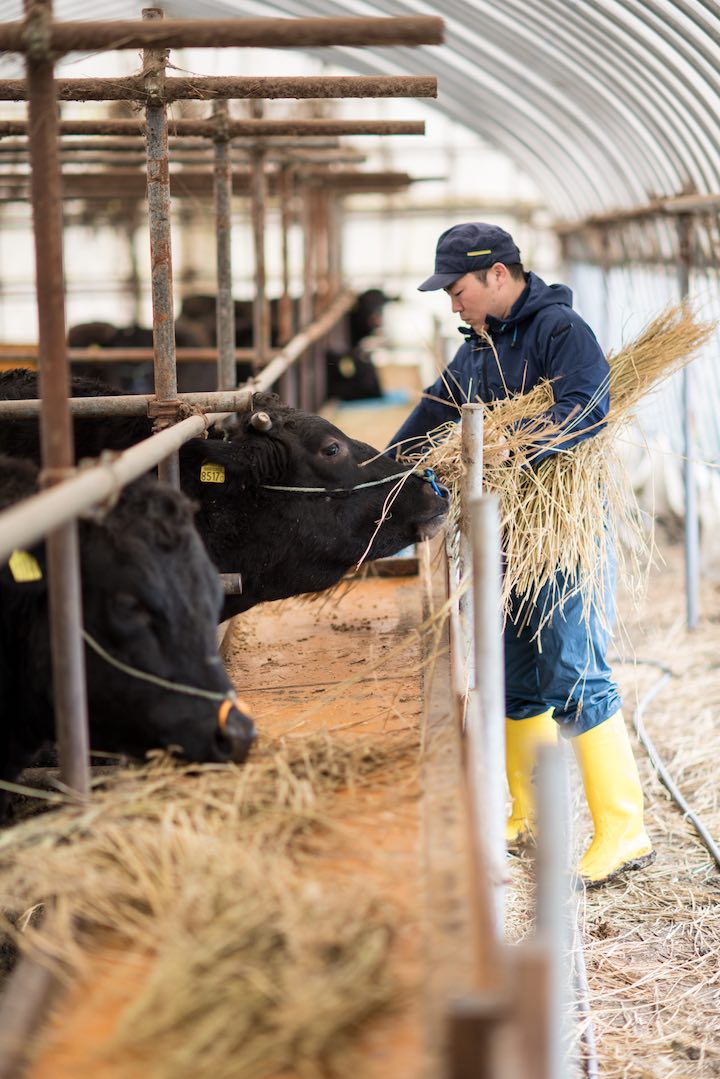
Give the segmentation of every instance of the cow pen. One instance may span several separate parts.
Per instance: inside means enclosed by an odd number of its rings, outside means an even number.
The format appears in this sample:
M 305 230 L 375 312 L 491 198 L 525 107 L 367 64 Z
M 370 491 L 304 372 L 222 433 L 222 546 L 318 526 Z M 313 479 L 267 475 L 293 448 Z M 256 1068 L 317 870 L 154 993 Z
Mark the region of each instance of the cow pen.
M 285 399 L 316 408 L 324 399 L 321 366 L 311 351 L 348 309 L 352 298 L 338 293 L 339 269 L 327 200 L 308 192 L 304 232 L 306 293 L 300 305 L 300 327 L 290 325 L 287 303 L 282 302 L 284 347 L 271 358 L 263 252 L 266 186 L 262 143 L 250 152 L 249 186 L 255 235 L 254 377 L 250 386 L 232 392 L 235 360 L 229 234 L 231 180 L 227 150 L 231 138 L 378 133 L 421 133 L 423 125 L 386 122 L 263 121 L 258 100 L 255 120 L 231 122 L 219 97 L 312 96 L 349 93 L 365 96 L 435 93 L 434 80 L 269 80 L 174 80 L 173 92 L 165 96 L 165 47 L 175 42 L 173 25 L 161 23 L 161 37 L 154 36 L 163 14 L 154 8 L 143 12 L 145 23 L 124 38 L 125 47 L 154 43 L 161 48 L 144 50 L 144 75 L 135 80 L 97 80 L 93 85 L 54 81 L 50 48 L 79 44 L 73 37 L 60 46 L 61 25 L 49 23 L 49 4 L 29 4 L 26 31 L 50 33 L 50 44 L 28 46 L 28 80 L 0 85 L 4 99 L 29 99 L 28 128 L 5 124 L 2 134 L 28 134 L 36 235 L 42 235 L 43 258 L 38 247 L 39 364 L 42 401 L 0 404 L 3 415 L 41 415 L 47 490 L 25 505 L 4 514 L 0 527 L 2 558 L 50 533 L 53 635 L 58 719 L 61 781 L 82 798 L 89 798 L 76 548 L 73 529 L 77 513 L 109 496 L 118 487 L 158 463 L 161 476 L 177 484 L 177 448 L 227 412 L 251 408 L 252 392 L 280 384 Z M 106 100 L 119 97 L 144 102 L 152 272 L 155 395 L 68 402 L 64 393 L 69 365 L 65 343 L 59 134 L 136 135 L 139 123 L 51 122 L 57 100 Z M 175 136 L 212 138 L 215 146 L 214 176 L 217 246 L 217 393 L 177 395 L 173 315 L 167 103 L 175 98 L 199 96 L 214 100 L 213 117 L 207 122 L 179 121 L 173 125 Z M 448 1073 L 459 1079 L 475 1074 L 509 1075 L 507 1054 L 496 1046 L 498 1031 L 514 1023 L 529 1029 L 534 1023 L 530 997 L 509 1016 L 508 982 L 528 975 L 544 997 L 552 950 L 546 943 L 510 962 L 501 952 L 496 902 L 486 884 L 491 875 L 482 862 L 478 775 L 498 769 L 482 764 L 477 730 L 467 764 L 457 743 L 454 778 L 465 791 L 468 819 L 460 823 L 459 846 L 465 848 L 473 894 L 468 925 L 477 968 L 472 980 L 480 994 L 453 1004 L 449 1021 Z M 156 437 L 112 461 L 72 477 L 71 415 L 145 412 L 156 419 Z M 22 1056 L 25 1040 L 47 1007 L 54 979 L 44 967 L 25 959 L 13 975 L 0 1016 L 0 1042 L 3 1047 L 2 1074 L 12 1074 Z M 439 745 L 462 729 L 454 707 L 447 715 L 447 655 L 428 684 L 428 730 Z M 491 521 L 486 521 L 484 539 L 475 543 L 478 562 L 476 608 L 492 609 L 492 575 L 500 565 Z M 523 1051 L 513 1066 L 520 1075 L 559 1075 L 558 1040 L 539 1031 L 543 1050 Z M 497 627 L 491 624 L 482 637 L 486 650 L 477 658 L 478 671 L 491 671 L 496 658 L 488 644 Z M 236 23 L 213 26 L 212 43 L 235 44 Z M 439 20 L 418 19 L 412 25 L 427 27 L 426 40 L 438 40 Z M 327 310 L 318 312 L 309 289 L 319 279 Z M 285 168 L 280 179 L 285 222 L 291 173 Z M 296 362 L 301 361 L 298 387 L 288 380 Z M 400 20 L 377 20 L 388 27 L 388 42 Z M 452 803 L 457 795 L 454 785 L 440 796 Z M 189 408 L 207 413 L 176 421 Z M 445 991 L 451 991 L 455 975 L 447 969 Z M 434 1039 L 443 1043 L 441 1015 Z M 4 44 L 13 43 L 10 28 L 4 28 Z M 447 604 L 447 593 L 433 602 Z M 292 32 L 306 26 L 298 19 Z M 428 591 L 438 590 L 428 577 Z M 474 512 L 485 513 L 482 501 Z
M 437 80 L 431 76 L 255 77 L 169 76 L 169 48 L 364 46 L 441 44 L 444 24 L 438 18 L 167 19 L 159 8 L 144 9 L 141 20 L 54 22 L 51 0 L 27 0 L 24 21 L 0 27 L 0 47 L 26 55 L 27 79 L 0 80 L 0 101 L 28 101 L 28 122 L 0 120 L 0 201 L 32 201 L 36 242 L 38 345 L 0 345 L 0 368 L 18 363 L 40 371 L 40 401 L 0 401 L 0 419 L 41 417 L 44 491 L 0 515 L 0 561 L 47 536 L 60 770 L 32 776 L 54 798 L 87 812 L 86 836 L 108 809 L 105 785 L 119 770 L 89 769 L 76 519 L 152 468 L 179 487 L 179 448 L 233 413 L 252 411 L 253 394 L 274 389 L 288 405 L 314 412 L 326 407 L 324 346 L 355 300 L 344 288 L 337 205 L 348 191 L 401 191 L 413 181 L 409 173 L 356 171 L 357 155 L 336 141 L 342 135 L 424 133 L 422 121 L 265 118 L 264 100 L 436 96 Z M 369 566 L 325 597 L 262 605 L 229 626 L 220 652 L 242 695 L 250 690 L 265 740 L 257 773 L 281 791 L 282 841 L 304 867 L 315 858 L 327 877 L 287 877 L 303 904 L 297 919 L 306 930 L 321 910 L 333 922 L 327 893 L 357 890 L 357 907 L 371 912 L 366 952 L 392 951 L 406 966 L 399 991 L 388 986 L 381 960 L 347 965 L 352 981 L 365 984 L 371 1004 L 347 1020 L 359 1054 L 332 1060 L 332 1074 L 460 1079 L 565 1079 L 600 1075 L 593 1008 L 583 945 L 589 923 L 596 943 L 609 944 L 614 933 L 632 940 L 624 959 L 602 951 L 598 965 L 614 965 L 609 1027 L 624 1021 L 625 965 L 642 984 L 635 957 L 645 942 L 615 925 L 613 902 L 592 904 L 570 872 L 572 792 L 564 754 L 543 750 L 538 767 L 538 848 L 508 864 L 503 828 L 505 822 L 500 527 L 496 498 L 483 494 L 483 408 L 466 404 L 462 410 L 462 521 L 457 546 L 435 539 L 410 558 Z M 98 939 L 89 982 L 74 987 L 63 961 L 19 960 L 0 997 L 0 1076 L 44 1079 L 154 1077 L 148 1042 L 165 1033 L 132 1008 L 152 981 L 152 956 L 145 936 L 136 950 Z M 152 259 L 153 348 L 67 348 L 63 258 L 63 200 L 82 199 L 89 214 L 109 200 L 146 198 Z M 212 200 L 216 257 L 216 347 L 176 346 L 170 219 L 181 199 Z M 653 223 L 636 234 L 669 266 L 684 297 L 693 267 L 716 264 L 690 238 L 705 213 L 717 211 L 717 196 L 690 195 L 652 202 L 627 217 Z M 154 436 L 113 458 L 76 468 L 71 427 L 75 416 L 150 416 Z M 236 348 L 231 249 L 232 199 L 240 195 L 250 202 L 254 253 L 253 348 Z M 117 363 L 153 363 L 155 393 L 67 399 L 69 365 L 77 360 L 111 371 Z M 69 50 L 142 49 L 143 73 L 124 78 L 56 79 L 54 60 Z M 685 372 L 686 621 L 697 625 L 697 511 L 691 442 L 692 383 Z M 565 256 L 597 249 L 605 283 L 626 239 L 616 240 L 622 212 L 561 227 Z M 254 772 L 189 769 L 177 774 L 211 806 L 243 804 Z M 666 667 L 657 686 L 642 680 L 634 726 L 656 769 L 717 863 L 720 854 L 701 818 L 681 796 L 642 724 L 642 711 L 671 677 Z M 270 198 L 280 204 L 282 280 L 277 345 L 272 344 L 264 241 Z M 144 119 L 59 119 L 58 102 L 133 102 Z M 93 997 L 106 1001 L 109 985 L 112 1020 L 126 1007 L 138 1028 L 118 1043 L 92 1027 Z M 300 212 L 304 290 L 296 307 L 291 303 L 289 234 Z M 656 1074 L 684 1078 L 682 1060 L 704 1062 L 705 1038 L 698 1030 Z M 216 389 L 178 392 L 178 376 L 188 364 L 205 365 Z M 318 1060 L 304 1055 L 314 1016 L 310 1007 L 295 1017 L 298 1060 L 310 1075 Z M 221 862 L 239 837 L 230 829 L 198 834 Z M 266 1076 L 294 1074 L 292 1048 L 277 1056 L 265 1047 Z M 239 1079 L 252 1072 L 253 1040 L 248 1072 L 197 1068 L 200 1053 L 182 1076 Z M 207 101 L 208 117 L 171 119 L 171 101 Z M 166 798 L 176 772 L 163 760 L 149 762 L 151 779 Z M 312 944 L 340 968 L 343 945 L 328 934 Z M 274 879 L 264 893 L 270 918 L 285 915 Z M 143 820 L 127 811 L 119 830 L 141 841 Z M 230 119 L 228 100 L 250 100 L 251 118 Z M 667 865 L 658 880 L 672 903 L 678 875 Z M 667 257 L 661 225 L 667 218 L 680 258 Z M 696 957 L 713 955 L 701 925 L 693 939 Z M 193 996 L 179 981 L 161 983 L 160 995 Z M 377 414 L 357 436 L 381 444 Z M 311 968 L 306 997 L 320 996 L 321 980 Z M 687 876 L 704 882 L 707 866 L 697 857 Z M 629 894 L 642 919 L 646 897 L 637 885 Z M 200 805 L 187 799 L 176 814 L 201 817 Z M 228 595 L 243 587 L 235 573 L 221 577 Z M 373 757 L 373 739 L 391 746 L 387 761 Z M 236 363 L 252 364 L 251 379 L 238 385 Z M 673 954 L 671 933 L 647 947 Z M 46 1038 L 39 1058 L 27 1063 L 38 1032 Z M 678 617 L 657 626 L 674 640 Z M 364 906 L 367 883 L 378 884 L 377 896 Z M 263 979 L 257 973 L 245 983 L 248 997 Z M 248 158 L 242 169 L 231 164 L 231 150 Z
M 64 319 L 62 229 L 58 133 L 136 134 L 139 124 L 57 124 L 54 120 L 57 98 L 82 100 L 92 96 L 85 86 L 55 85 L 51 50 L 83 43 L 73 35 L 60 45 L 63 27 L 52 23 L 49 4 L 29 4 L 21 47 L 28 53 L 27 87 L 3 85 L 5 97 L 25 93 L 30 104 L 28 128 L 37 255 L 41 402 L 4 405 L 5 415 L 40 413 L 46 491 L 25 505 L 5 514 L 1 525 L 4 556 L 49 534 L 55 688 L 61 781 L 81 798 L 89 797 L 88 752 L 84 701 L 75 520 L 77 513 L 109 496 L 118 487 L 158 463 L 161 477 L 178 484 L 177 448 L 227 411 L 251 408 L 251 391 L 272 387 L 283 377 L 286 397 L 295 397 L 286 374 L 349 308 L 349 297 L 335 298 L 338 266 L 332 260 L 327 212 L 311 194 L 307 201 L 305 263 L 307 284 L 324 270 L 328 309 L 318 315 L 308 290 L 300 306 L 301 331 L 271 360 L 262 249 L 265 203 L 264 152 L 258 143 L 252 153 L 250 178 L 256 252 L 255 361 L 259 370 L 250 387 L 227 393 L 235 382 L 228 231 L 231 182 L 227 154 L 228 141 L 237 136 L 324 135 L 422 131 L 422 124 L 301 122 L 229 122 L 224 108 L 216 102 L 210 123 L 179 122 L 176 134 L 209 137 L 215 141 L 215 194 L 218 260 L 218 313 L 217 394 L 178 396 L 173 316 L 167 102 L 163 97 L 165 52 L 145 48 L 143 77 L 134 84 L 114 85 L 114 92 L 146 103 L 148 202 L 152 264 L 155 394 L 153 399 L 124 398 L 68 404 L 65 392 L 68 374 Z M 73 479 L 71 416 L 76 409 L 95 414 L 138 413 L 139 407 L 155 418 L 158 433 L 151 441 Z M 47 1005 L 54 979 L 48 970 L 27 959 L 15 971 L 0 1021 L 4 1074 L 13 1074 L 28 1035 Z M 476 1040 L 487 1021 L 484 1003 L 469 1023 L 467 1010 L 453 1021 L 452 1074 L 466 1075 L 487 1048 Z M 256 98 L 284 93 L 318 95 L 317 80 L 306 86 L 276 84 L 269 94 L 265 85 L 233 83 L 207 85 L 207 97 L 250 95 Z M 125 47 L 154 44 L 165 47 L 177 42 L 172 24 L 163 24 L 159 38 L 149 33 L 163 17 L 159 10 L 144 10 L 145 24 L 123 38 Z M 312 359 L 300 367 L 298 398 L 305 407 L 317 406 L 324 399 L 321 369 Z M 376 96 L 383 92 L 433 93 L 433 80 L 367 85 L 354 80 L 351 92 Z M 404 43 L 412 43 L 409 27 L 427 27 L 425 40 L 438 40 L 439 19 L 370 21 L 367 33 L 384 22 L 390 40 L 401 23 Z M 213 25 L 210 43 L 237 44 L 235 23 Z M 346 39 L 339 24 L 327 28 L 332 40 L 363 42 L 354 30 Z M 201 79 L 174 88 L 182 96 L 197 96 Z M 174 423 L 186 407 L 211 411 Z M 108 80 L 94 90 L 101 100 L 114 96 Z M 197 44 L 197 24 L 180 27 Z M 499 1005 L 492 1003 L 490 1029 L 495 1029 Z M 13 47 L 11 28 L 4 27 L 4 44 Z M 21 129 L 6 125 L 3 134 L 19 134 Z M 300 20 L 293 22 L 293 35 L 307 24 Z M 285 315 L 284 338 L 293 334 Z M 477 872 L 479 897 L 483 888 L 482 874 Z M 467 1032 L 475 1043 L 467 1053 Z M 322 89 L 332 92 L 332 79 Z
M 204 38 L 213 46 L 277 44 L 301 44 L 440 41 L 440 19 L 254 20 L 161 22 L 164 14 L 156 8 L 143 11 L 144 22 L 126 25 L 77 23 L 74 28 L 53 22 L 51 3 L 28 3 L 24 24 L 2 26 L 3 46 L 27 54 L 28 135 L 36 248 L 41 400 L 40 413 L 45 483 L 51 488 L 3 521 L 9 550 L 53 529 L 48 540 L 55 694 L 61 778 L 69 788 L 85 799 L 89 793 L 87 723 L 84 701 L 78 561 L 75 514 L 157 463 L 162 477 L 178 484 L 177 448 L 222 415 L 218 411 L 180 422 L 131 453 L 126 471 L 119 461 L 69 481 L 73 463 L 63 291 L 63 233 L 61 184 L 54 62 L 56 53 L 88 45 L 87 30 L 95 30 L 94 48 L 108 44 L 145 49 L 141 88 L 124 87 L 127 96 L 146 101 L 147 192 L 153 272 L 152 280 L 155 384 L 155 401 L 147 406 L 159 431 L 170 426 L 183 406 L 178 400 L 173 315 L 167 103 L 163 100 L 165 49 L 184 42 L 196 45 Z M 229 246 L 227 242 L 230 176 L 226 153 L 228 140 L 237 135 L 337 134 L 403 130 L 418 134 L 423 126 L 374 123 L 348 125 L 308 121 L 289 124 L 255 121 L 233 126 L 218 107 L 211 122 L 185 126 L 186 132 L 216 139 L 215 188 L 218 233 L 219 337 L 224 344 L 218 353 L 218 387 L 222 391 L 235 383 L 229 372 L 232 308 L 227 302 L 230 286 Z M 252 193 L 256 240 L 256 356 L 261 365 L 267 360 L 267 323 L 262 252 L 264 200 L 263 151 L 253 151 Z M 344 297 L 310 327 L 311 306 L 304 304 L 305 329 L 267 366 L 253 386 L 272 386 L 343 314 L 350 302 Z M 44 996 L 48 978 L 31 965 L 18 971 L 20 982 L 40 980 L 45 987 L 24 997 L 32 1012 Z M 299 398 L 306 404 L 320 402 L 323 393 L 304 364 Z M 243 389 L 237 394 L 218 393 L 216 401 L 236 409 L 249 406 L 249 394 Z M 413 81 L 399 92 L 433 92 L 433 80 Z M 306 268 L 313 277 L 313 249 L 307 243 Z M 197 95 L 197 80 L 182 90 L 187 97 Z M 223 87 L 226 93 L 249 91 L 237 83 Z M 74 501 L 68 488 L 79 483 L 80 498 Z M 263 96 L 263 86 L 248 88 L 254 98 Z M 369 87 L 355 84 L 351 92 L 362 95 Z M 305 86 L 305 93 L 317 93 L 317 85 Z M 303 93 L 296 83 L 284 91 Z M 10 1052 L 4 1066 L 15 1068 Z M 132 135 L 140 130 L 137 123 L 129 125 Z M 207 89 L 216 99 L 218 86 Z M 84 99 L 81 86 L 75 99 Z

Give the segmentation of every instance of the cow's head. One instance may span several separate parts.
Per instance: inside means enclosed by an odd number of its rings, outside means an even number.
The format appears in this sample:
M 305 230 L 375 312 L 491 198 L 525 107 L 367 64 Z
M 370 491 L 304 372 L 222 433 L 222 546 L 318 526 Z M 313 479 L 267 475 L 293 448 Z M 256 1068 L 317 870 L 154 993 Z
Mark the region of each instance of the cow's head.
M 82 521 L 79 529 L 90 738 L 92 749 L 141 757 L 151 748 L 172 747 L 191 761 L 243 761 L 255 736 L 252 722 L 233 698 L 232 688 L 216 649 L 216 625 L 222 597 L 217 575 L 194 528 L 192 506 L 181 493 L 146 477 L 125 489 L 115 507 L 101 519 Z M 52 739 L 52 678 L 48 618 L 47 573 L 44 544 L 25 551 L 17 551 L 0 570 L 0 597 L 9 634 L 2 642 L 0 689 L 14 704 L 5 719 L 14 726 L 12 758 L 17 769 L 46 741 Z M 38 470 L 30 462 L 1 458 L 0 463 L 0 508 L 35 492 Z M 13 762 L 0 762 L 0 768 L 13 772 Z
M 443 523 L 449 503 L 436 485 L 364 443 L 350 438 L 324 418 L 281 405 L 275 394 L 255 394 L 253 412 L 234 416 L 226 429 L 226 439 L 189 442 L 183 460 L 183 487 L 200 500 L 205 520 L 202 532 L 221 571 L 244 573 L 244 596 L 234 609 L 244 609 L 263 599 L 275 599 L 330 587 L 362 559 L 386 556 L 437 532 Z
M 217 575 L 195 529 L 192 506 L 184 496 L 165 485 L 147 477 L 127 487 L 118 504 L 100 524 L 85 523 L 81 532 L 85 628 L 90 637 L 85 646 L 92 744 L 103 750 L 141 755 L 153 747 L 175 747 L 184 758 L 194 761 L 243 761 L 255 736 L 252 721 L 237 702 L 217 649 L 216 628 L 223 597 Z

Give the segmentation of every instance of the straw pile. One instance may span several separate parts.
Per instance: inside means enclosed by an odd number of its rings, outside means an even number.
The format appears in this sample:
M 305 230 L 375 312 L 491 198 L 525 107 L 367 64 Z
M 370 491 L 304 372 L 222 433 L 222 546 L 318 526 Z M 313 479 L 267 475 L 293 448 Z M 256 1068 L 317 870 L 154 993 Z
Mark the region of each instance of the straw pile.
M 98 940 L 153 957 L 149 976 L 103 1053 L 152 1051 L 152 1077 L 175 1079 L 261 1077 L 291 1066 L 303 1075 L 347 1074 L 349 1039 L 364 1019 L 401 1001 L 405 989 L 387 967 L 399 911 L 356 879 L 313 875 L 314 857 L 343 846 L 343 802 L 337 792 L 368 785 L 394 790 L 418 769 L 418 732 L 402 733 L 340 741 L 321 736 L 269 746 L 244 767 L 182 766 L 163 756 L 146 768 L 128 770 L 106 781 L 88 806 L 67 806 L 30 819 L 0 835 L 0 903 L 7 916 L 6 928 L 26 951 L 38 956 L 67 980 L 83 979 Z
M 649 324 L 637 339 L 609 357 L 610 410 L 605 429 L 571 449 L 563 449 L 563 433 L 543 415 L 552 402 L 552 383 L 545 381 L 526 394 L 512 396 L 485 406 L 484 441 L 488 450 L 484 474 L 485 491 L 499 496 L 503 546 L 507 559 L 503 583 L 503 606 L 507 613 L 513 589 L 523 598 L 526 611 L 537 604 L 541 590 L 549 585 L 549 597 L 543 601 L 541 628 L 570 591 L 581 590 L 586 619 L 594 606 L 602 619 L 608 539 L 632 538 L 623 550 L 613 543 L 620 559 L 619 570 L 637 592 L 642 580 L 641 553 L 649 548 L 636 503 L 617 452 L 618 441 L 641 397 L 692 359 L 714 331 L 715 324 L 697 321 L 686 304 L 670 307 Z M 452 491 L 455 543 L 461 514 L 460 493 L 463 475 L 458 424 L 448 423 L 430 433 L 431 450 L 421 458 Z M 539 442 L 558 451 L 532 468 Z M 491 451 L 504 443 L 510 454 L 505 461 Z M 573 417 L 573 431 L 583 430 L 582 416 Z

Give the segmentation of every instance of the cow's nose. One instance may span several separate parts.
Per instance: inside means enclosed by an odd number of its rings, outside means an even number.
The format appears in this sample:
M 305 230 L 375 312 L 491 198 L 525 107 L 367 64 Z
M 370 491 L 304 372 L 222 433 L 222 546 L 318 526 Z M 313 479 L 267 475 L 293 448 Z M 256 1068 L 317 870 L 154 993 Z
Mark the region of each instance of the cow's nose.
M 450 495 L 449 489 L 439 482 L 433 469 L 429 468 L 424 468 L 419 474 L 421 479 L 430 484 L 433 492 L 444 499 L 448 499 Z
M 218 724 L 215 734 L 215 743 L 219 760 L 230 760 L 236 763 L 241 763 L 246 759 L 256 736 L 256 732 L 252 719 L 234 703 L 228 700 L 223 701 L 218 711 Z

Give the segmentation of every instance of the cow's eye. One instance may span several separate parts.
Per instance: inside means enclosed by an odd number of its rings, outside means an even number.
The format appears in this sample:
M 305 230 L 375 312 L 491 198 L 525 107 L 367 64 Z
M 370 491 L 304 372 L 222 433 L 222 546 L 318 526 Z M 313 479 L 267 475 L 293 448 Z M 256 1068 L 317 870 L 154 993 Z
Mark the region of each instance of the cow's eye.
M 138 596 L 128 592 L 117 592 L 114 597 L 113 607 L 115 616 L 122 620 L 126 619 L 144 623 L 148 625 L 152 624 L 152 614 Z
M 321 451 L 324 456 L 332 457 L 340 453 L 341 446 L 336 442 L 331 442 L 326 445 L 322 447 L 322 451 Z

